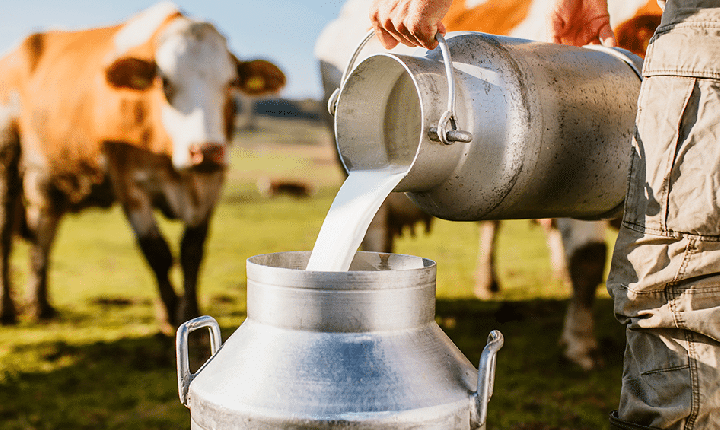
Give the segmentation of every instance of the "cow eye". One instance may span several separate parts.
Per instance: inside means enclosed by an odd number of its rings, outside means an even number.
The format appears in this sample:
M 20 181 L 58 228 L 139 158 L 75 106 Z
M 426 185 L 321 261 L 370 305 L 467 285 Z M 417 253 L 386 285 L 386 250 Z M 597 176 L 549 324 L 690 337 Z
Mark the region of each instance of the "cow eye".
M 168 103 L 172 103 L 172 101 L 175 95 L 175 89 L 173 84 L 172 84 L 167 76 L 162 76 L 162 86 L 164 95 Z

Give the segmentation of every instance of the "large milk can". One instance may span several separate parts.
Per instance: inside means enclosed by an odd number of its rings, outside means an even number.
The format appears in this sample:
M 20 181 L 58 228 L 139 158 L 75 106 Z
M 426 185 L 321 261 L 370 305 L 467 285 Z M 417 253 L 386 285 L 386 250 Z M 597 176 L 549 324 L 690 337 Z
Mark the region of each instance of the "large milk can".
M 492 394 L 496 353 L 503 341 L 500 332 L 491 332 L 477 371 L 435 322 L 435 263 L 431 260 L 405 255 L 358 252 L 348 272 L 318 272 L 305 270 L 310 252 L 285 252 L 251 257 L 247 262 L 247 319 L 221 347 L 219 328 L 211 317 L 201 317 L 183 324 L 176 334 L 180 399 L 191 411 L 192 429 L 444 429 L 451 430 L 485 428 L 487 402 Z M 211 328 L 214 354 L 194 375 L 188 368 L 187 339 L 189 332 L 202 327 Z
M 335 117 L 335 132 L 340 156 L 347 170 L 375 170 L 390 166 L 407 168 L 407 175 L 394 190 L 405 191 L 426 212 L 445 219 L 462 220 L 568 217 L 594 219 L 614 216 L 622 210 L 628 172 L 637 98 L 641 81 L 641 58 L 619 48 L 566 46 L 472 32 L 456 32 L 440 38 L 440 49 L 418 51 L 417 55 L 376 54 L 367 58 L 346 75 L 340 90 L 329 102 Z

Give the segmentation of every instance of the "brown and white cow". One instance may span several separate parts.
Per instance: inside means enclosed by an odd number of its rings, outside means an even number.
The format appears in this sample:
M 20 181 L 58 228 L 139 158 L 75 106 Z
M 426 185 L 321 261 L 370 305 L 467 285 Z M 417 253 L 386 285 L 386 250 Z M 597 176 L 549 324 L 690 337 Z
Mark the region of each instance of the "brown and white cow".
M 31 268 L 30 281 L 32 313 L 39 318 L 52 317 L 55 312 L 48 299 L 48 256 L 62 215 L 91 206 L 110 206 L 114 200 L 119 201 L 135 234 L 137 242 L 155 276 L 164 310 L 163 321 L 173 325 L 198 314 L 197 281 L 210 219 L 219 197 L 229 159 L 227 147 L 233 126 L 233 91 L 238 90 L 251 95 L 276 92 L 284 85 L 285 77 L 277 67 L 265 60 L 239 61 L 228 49 L 226 40 L 211 23 L 194 20 L 182 14 L 174 4 L 165 1 L 141 12 L 122 24 L 79 31 L 49 31 L 30 35 L 0 61 L 0 259 L 3 323 L 13 323 L 17 317 L 9 281 L 9 263 L 12 226 L 21 225 L 31 244 Z M 184 279 L 183 299 L 178 298 L 168 276 L 174 259 L 153 215 L 153 208 L 159 208 L 166 217 L 181 220 L 185 226 L 179 257 Z
M 561 341 L 566 345 L 565 356 L 585 369 L 591 369 L 600 362 L 593 327 L 592 307 L 597 286 L 603 280 L 607 251 L 605 240 L 605 222 L 590 222 L 564 219 L 551 223 L 543 221 L 555 276 L 571 279 L 573 294 L 567 313 Z M 552 0 L 455 0 L 443 22 L 449 31 L 477 31 L 536 40 L 546 40 L 545 15 Z M 320 63 L 321 75 L 326 98 L 338 87 L 342 74 L 355 48 L 370 26 L 368 15 L 372 0 L 348 0 L 337 18 L 326 27 L 316 43 L 315 53 Z M 648 42 L 660 20 L 660 10 L 655 0 L 609 0 L 611 23 L 616 32 L 619 45 L 639 55 L 643 55 Z M 371 225 L 363 243 L 364 249 L 392 252 L 394 236 L 406 225 L 422 220 L 429 227 L 431 220 L 402 194 L 393 193 L 388 198 Z M 481 240 L 476 272 L 476 296 L 483 298 L 491 296 L 498 288 L 494 265 L 494 245 L 500 221 L 480 222 Z M 367 44 L 358 57 L 356 63 L 370 55 L 384 50 L 375 38 Z M 399 53 L 413 53 L 418 48 L 408 48 L 401 45 L 392 51 Z M 399 225 L 393 224 L 395 220 L 401 220 Z

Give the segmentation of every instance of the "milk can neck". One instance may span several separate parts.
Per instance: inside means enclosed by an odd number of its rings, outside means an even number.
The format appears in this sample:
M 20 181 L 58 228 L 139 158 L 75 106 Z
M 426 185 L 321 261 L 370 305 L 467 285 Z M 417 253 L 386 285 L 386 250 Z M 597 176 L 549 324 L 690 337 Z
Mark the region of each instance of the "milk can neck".
M 356 332 L 402 330 L 420 327 L 434 321 L 435 309 L 435 263 L 430 260 L 403 255 L 360 252 L 349 272 L 318 272 L 301 270 L 309 258 L 309 252 L 289 252 L 251 257 L 248 261 L 247 312 L 250 320 L 288 329 L 334 332 Z

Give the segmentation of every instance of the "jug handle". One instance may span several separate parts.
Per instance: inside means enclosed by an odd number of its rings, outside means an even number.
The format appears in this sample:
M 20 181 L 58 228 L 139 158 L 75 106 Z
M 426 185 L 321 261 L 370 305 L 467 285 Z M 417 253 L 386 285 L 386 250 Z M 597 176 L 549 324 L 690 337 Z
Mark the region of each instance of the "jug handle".
M 353 68 L 359 54 L 366 44 L 371 40 L 374 35 L 374 29 L 368 31 L 368 32 L 356 48 L 347 65 L 344 71 L 340 82 L 340 86 L 334 90 L 328 101 L 328 111 L 331 116 L 334 116 L 337 108 L 337 102 L 341 88 L 343 88 L 348 77 Z
M 472 141 L 472 135 L 469 131 L 458 130 L 455 126 L 456 121 L 455 110 L 455 79 L 452 64 L 452 60 L 448 45 L 443 35 L 438 32 L 435 37 L 440 47 L 444 62 L 445 71 L 448 83 L 448 103 L 447 110 L 442 114 L 437 127 L 431 127 L 428 134 L 431 140 L 439 141 L 447 145 L 457 142 L 468 143 Z M 340 87 L 334 90 L 328 101 L 328 112 L 334 117 L 337 107 L 337 103 L 341 88 L 343 88 L 349 75 L 353 68 L 358 56 L 365 45 L 371 40 L 374 35 L 374 30 L 370 30 L 356 48 L 342 76 L 341 80 Z
M 482 426 L 486 422 L 487 416 L 487 405 L 493 393 L 496 363 L 496 355 L 498 350 L 502 348 L 504 341 L 503 335 L 497 330 L 493 330 L 488 337 L 487 344 L 483 350 L 478 368 L 478 374 L 477 391 L 475 397 L 475 411 L 476 413 L 475 420 L 478 426 Z
M 176 335 L 176 351 L 178 382 L 178 391 L 181 403 L 188 408 L 188 393 L 190 384 L 195 377 L 200 373 L 214 355 L 220 350 L 222 343 L 221 335 L 219 325 L 215 319 L 209 316 L 201 316 L 188 321 L 182 324 L 178 329 Z M 189 364 L 188 343 L 188 333 L 207 326 L 211 335 L 210 339 L 211 357 L 194 373 L 190 372 Z

